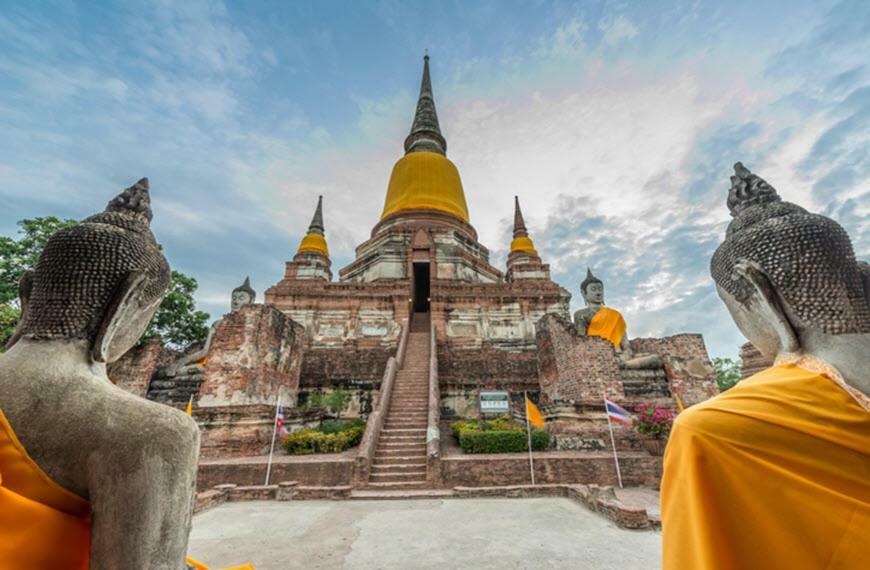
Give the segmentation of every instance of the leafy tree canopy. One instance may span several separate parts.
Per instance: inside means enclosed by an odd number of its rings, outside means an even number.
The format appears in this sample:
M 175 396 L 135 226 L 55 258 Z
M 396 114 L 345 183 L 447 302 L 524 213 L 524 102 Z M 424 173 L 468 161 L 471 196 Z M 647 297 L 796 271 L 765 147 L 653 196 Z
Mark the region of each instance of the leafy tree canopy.
M 0 352 L 3 352 L 7 343 L 13 334 L 21 312 L 15 307 L 4 303 L 0 305 Z
M 740 380 L 741 360 L 738 359 L 715 357 L 712 363 L 716 374 L 716 378 L 720 391 L 724 391 L 734 386 Z

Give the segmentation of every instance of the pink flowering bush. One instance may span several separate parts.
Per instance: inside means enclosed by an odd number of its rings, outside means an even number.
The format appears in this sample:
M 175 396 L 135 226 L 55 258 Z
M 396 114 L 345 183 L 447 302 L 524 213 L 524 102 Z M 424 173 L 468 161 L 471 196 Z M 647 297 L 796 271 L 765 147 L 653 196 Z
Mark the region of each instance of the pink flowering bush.
M 636 416 L 632 425 L 639 433 L 657 438 L 666 438 L 670 433 L 674 418 L 674 413 L 671 409 L 663 407 L 655 407 L 645 404 L 640 404 L 634 409 Z

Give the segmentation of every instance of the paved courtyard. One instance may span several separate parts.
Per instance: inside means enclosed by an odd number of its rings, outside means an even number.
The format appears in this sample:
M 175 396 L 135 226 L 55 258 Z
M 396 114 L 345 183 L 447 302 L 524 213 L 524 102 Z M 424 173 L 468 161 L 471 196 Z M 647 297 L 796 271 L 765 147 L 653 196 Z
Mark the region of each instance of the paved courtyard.
M 563 498 L 503 499 L 502 498 L 437 500 L 252 502 L 228 503 L 194 517 L 190 555 L 213 567 L 252 562 L 258 570 L 283 569 L 451 569 L 458 568 L 489 569 L 532 569 L 547 568 L 645 570 L 660 568 L 661 536 L 657 531 L 626 531 L 573 501 Z

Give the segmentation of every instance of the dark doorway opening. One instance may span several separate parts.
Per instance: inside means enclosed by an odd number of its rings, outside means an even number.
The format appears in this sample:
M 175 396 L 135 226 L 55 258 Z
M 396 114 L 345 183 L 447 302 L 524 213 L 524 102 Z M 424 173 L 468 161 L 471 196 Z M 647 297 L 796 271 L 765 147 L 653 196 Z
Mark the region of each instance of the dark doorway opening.
M 430 295 L 430 266 L 429 262 L 420 263 L 416 262 L 413 265 L 413 308 L 415 313 L 429 313 L 430 305 L 429 299 Z

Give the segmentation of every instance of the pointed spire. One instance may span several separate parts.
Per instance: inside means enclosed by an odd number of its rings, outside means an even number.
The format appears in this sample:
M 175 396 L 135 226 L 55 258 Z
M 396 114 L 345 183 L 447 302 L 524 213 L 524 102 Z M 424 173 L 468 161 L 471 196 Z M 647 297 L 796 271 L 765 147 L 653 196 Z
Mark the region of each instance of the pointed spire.
M 316 209 L 309 227 L 308 233 L 313 234 L 324 235 L 325 228 L 323 220 L 322 205 L 322 195 L 318 197 L 318 201 Z
M 406 153 L 425 151 L 446 155 L 447 144 L 441 133 L 434 101 L 429 68 L 429 57 L 427 53 L 424 57 L 424 65 L 420 91 L 415 115 L 410 133 L 405 140 L 404 147 Z
M 319 196 L 317 206 L 307 233 L 303 238 L 297 251 L 297 255 L 301 253 L 316 253 L 328 258 L 329 254 L 325 238 L 325 229 L 323 220 L 322 203 L 322 196 Z
M 515 196 L 515 210 L 514 221 L 513 236 L 514 238 L 521 237 L 528 237 L 528 233 L 524 221 L 518 198 L 518 196 Z
M 511 242 L 511 255 L 516 254 L 527 254 L 535 257 L 539 256 L 532 241 L 528 236 L 528 232 L 526 228 L 520 207 L 518 197 L 515 195 L 515 210 L 514 219 L 513 238 Z M 509 257 L 509 266 L 511 262 Z

